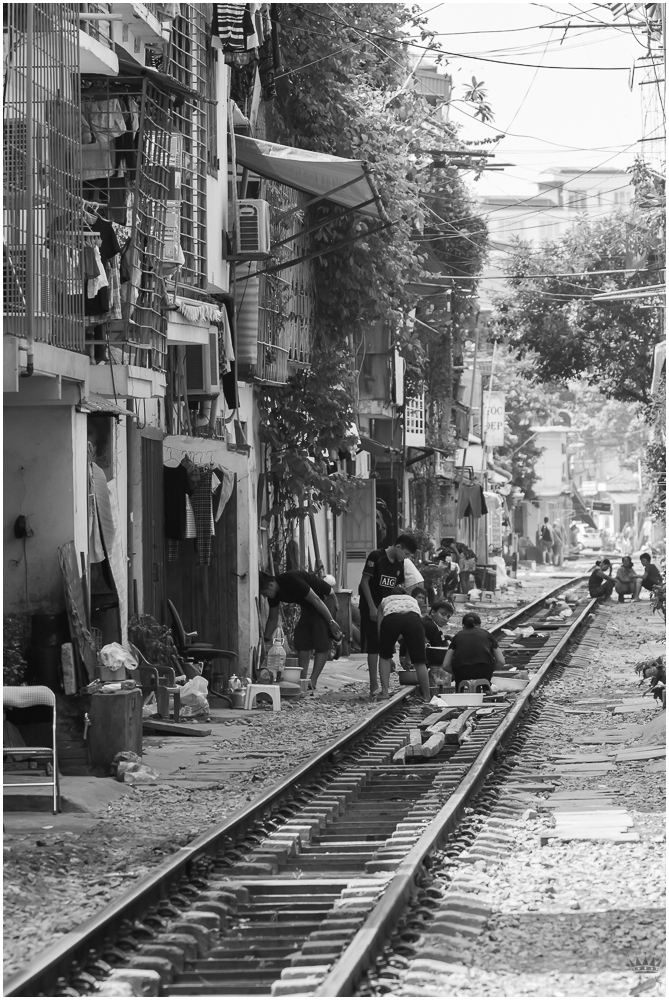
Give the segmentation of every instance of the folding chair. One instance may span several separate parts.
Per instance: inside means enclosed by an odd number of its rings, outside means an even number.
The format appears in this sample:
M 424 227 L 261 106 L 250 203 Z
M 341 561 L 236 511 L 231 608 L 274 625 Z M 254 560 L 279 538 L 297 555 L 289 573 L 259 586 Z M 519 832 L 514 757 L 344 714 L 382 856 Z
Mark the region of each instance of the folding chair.
M 3 746 L 3 761 L 11 756 L 45 761 L 44 767 L 47 777 L 49 764 L 52 769 L 51 781 L 43 781 L 3 782 L 3 788 L 49 786 L 53 788 L 53 814 L 60 812 L 60 786 L 57 756 L 56 721 L 56 700 L 54 692 L 47 687 L 41 686 L 13 687 L 3 686 L 3 710 L 10 708 L 24 709 L 39 705 L 51 706 L 52 710 L 52 747 L 39 747 L 29 746 L 13 747 Z

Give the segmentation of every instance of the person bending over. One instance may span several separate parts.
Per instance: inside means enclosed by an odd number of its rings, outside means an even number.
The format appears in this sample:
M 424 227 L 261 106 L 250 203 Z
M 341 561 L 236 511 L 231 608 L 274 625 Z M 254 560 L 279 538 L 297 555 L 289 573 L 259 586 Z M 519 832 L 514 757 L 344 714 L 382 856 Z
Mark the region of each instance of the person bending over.
M 419 605 L 415 598 L 400 592 L 384 597 L 377 612 L 380 618 L 379 631 L 379 672 L 381 683 L 381 698 L 386 699 L 390 697 L 389 688 L 391 662 L 397 641 L 401 635 L 409 654 L 412 667 L 416 672 L 419 688 L 424 701 L 430 702 L 430 685 L 426 659 L 425 633 Z
M 314 660 L 310 683 L 311 689 L 315 690 L 318 679 L 329 657 L 333 638 L 338 643 L 343 635 L 336 621 L 337 600 L 330 585 L 316 575 L 299 570 L 279 574 L 275 577 L 261 572 L 259 579 L 260 594 L 267 598 L 270 610 L 264 632 L 264 640 L 270 643 L 278 622 L 281 602 L 300 604 L 300 617 L 295 628 L 293 642 L 297 652 L 302 680 L 307 678 L 312 648 L 314 652 Z
M 367 655 L 370 684 L 370 698 L 375 698 L 378 693 L 379 634 L 377 620 L 379 606 L 382 600 L 404 584 L 404 560 L 417 551 L 417 544 L 411 536 L 402 533 L 394 544 L 384 548 L 374 550 L 367 555 L 359 587 L 360 630 L 363 650 Z
M 464 615 L 462 619 L 463 629 L 453 637 L 444 661 L 444 669 L 452 674 L 457 689 L 459 684 L 465 680 L 485 679 L 490 683 L 495 667 L 504 668 L 505 661 L 496 639 L 486 630 L 481 627 L 481 620 L 478 614 L 471 612 Z
M 631 557 L 627 555 L 622 557 L 622 563 L 617 572 L 614 584 L 618 597 L 618 603 L 624 603 L 624 595 L 629 593 L 634 601 L 638 601 L 642 583 L 642 579 L 638 577 L 637 573 L 633 567 L 633 562 Z
M 656 565 L 651 562 L 651 556 L 647 553 L 642 553 L 639 557 L 644 571 L 641 580 L 641 588 L 645 589 L 652 592 L 653 587 L 661 585 L 663 581 L 661 572 Z
M 598 599 L 605 603 L 613 603 L 611 596 L 613 591 L 615 582 L 611 575 L 612 571 L 612 566 L 609 558 L 604 558 L 596 564 L 590 575 L 588 583 L 588 589 L 590 597 Z

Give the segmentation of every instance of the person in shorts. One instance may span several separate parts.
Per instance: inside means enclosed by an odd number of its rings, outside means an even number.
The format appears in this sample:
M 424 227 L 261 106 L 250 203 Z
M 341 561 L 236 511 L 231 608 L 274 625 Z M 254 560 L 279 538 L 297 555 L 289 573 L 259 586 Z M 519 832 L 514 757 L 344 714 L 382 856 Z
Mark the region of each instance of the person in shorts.
M 553 529 L 551 528 L 548 517 L 544 517 L 542 526 L 539 531 L 539 539 L 543 562 L 545 564 L 551 564 L 553 555 L 554 537 Z
M 416 672 L 419 688 L 424 701 L 430 702 L 430 686 L 429 675 L 426 663 L 426 651 L 425 634 L 420 605 L 416 599 L 401 591 L 384 598 L 381 602 L 377 613 L 380 617 L 378 646 L 379 650 L 379 672 L 381 684 L 381 698 L 386 699 L 390 697 L 389 687 L 392 659 L 397 641 L 401 636 L 406 647 L 412 667 Z
M 404 586 L 404 560 L 417 551 L 417 544 L 411 536 L 402 533 L 394 544 L 381 549 L 375 549 L 367 555 L 359 587 L 360 630 L 363 651 L 367 653 L 370 688 L 369 698 L 373 699 L 379 696 L 378 665 L 379 653 L 378 610 L 382 600 Z
M 272 576 L 265 573 L 260 573 L 259 583 L 261 595 L 267 598 L 270 610 L 264 632 L 264 642 L 271 642 L 279 620 L 280 603 L 292 603 L 300 605 L 300 617 L 295 628 L 293 643 L 297 653 L 302 679 L 307 679 L 312 649 L 314 653 L 314 661 L 309 686 L 311 690 L 315 690 L 318 679 L 330 655 L 333 640 L 340 641 L 343 635 L 336 621 L 338 607 L 336 598 L 330 584 L 313 574 L 298 570 Z
M 614 585 L 617 594 L 619 603 L 624 603 L 624 595 L 629 593 L 634 601 L 638 601 L 642 583 L 633 566 L 632 557 L 627 555 L 622 557 L 622 563 L 617 572 Z

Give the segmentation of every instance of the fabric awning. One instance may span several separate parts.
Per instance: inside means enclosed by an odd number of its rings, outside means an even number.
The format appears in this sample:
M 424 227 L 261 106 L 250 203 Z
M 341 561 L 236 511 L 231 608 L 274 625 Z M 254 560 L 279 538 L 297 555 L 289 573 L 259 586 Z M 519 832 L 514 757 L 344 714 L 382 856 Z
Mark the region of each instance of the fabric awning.
M 360 448 L 367 451 L 376 457 L 386 457 L 392 455 L 399 455 L 402 453 L 397 449 L 362 435 L 360 437 Z
M 628 505 L 639 505 L 640 495 L 638 491 L 632 492 L 622 492 L 608 491 L 603 495 L 607 498 L 610 498 L 611 502 L 619 505 L 623 504 Z
M 238 164 L 262 176 L 317 197 L 321 197 L 349 209 L 356 209 L 365 214 L 378 218 L 384 218 L 381 203 L 366 165 L 361 161 L 278 144 L 241 135 L 236 135 L 236 160 Z

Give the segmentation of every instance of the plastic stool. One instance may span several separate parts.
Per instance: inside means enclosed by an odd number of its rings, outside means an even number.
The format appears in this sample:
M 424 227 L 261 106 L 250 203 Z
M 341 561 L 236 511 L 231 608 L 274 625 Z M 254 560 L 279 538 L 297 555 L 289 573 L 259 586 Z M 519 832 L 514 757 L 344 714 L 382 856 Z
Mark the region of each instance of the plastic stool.
M 263 693 L 267 694 L 271 697 L 273 706 L 273 712 L 281 711 L 281 706 L 280 689 L 279 685 L 272 685 L 252 683 L 246 686 L 246 690 L 244 708 L 248 710 L 253 708 L 258 694 Z
M 491 689 L 490 682 L 484 678 L 480 678 L 476 679 L 464 680 L 458 684 L 457 693 L 490 693 Z

